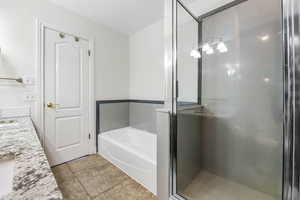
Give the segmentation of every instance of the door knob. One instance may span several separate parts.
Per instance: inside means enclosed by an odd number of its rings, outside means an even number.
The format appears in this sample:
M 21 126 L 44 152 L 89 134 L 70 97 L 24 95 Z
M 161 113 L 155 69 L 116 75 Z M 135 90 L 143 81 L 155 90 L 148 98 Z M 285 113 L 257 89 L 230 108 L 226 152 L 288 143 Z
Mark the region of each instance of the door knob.
M 59 105 L 60 104 L 55 104 L 51 102 L 50 101 L 47 105 L 48 108 L 57 108 L 55 107 Z

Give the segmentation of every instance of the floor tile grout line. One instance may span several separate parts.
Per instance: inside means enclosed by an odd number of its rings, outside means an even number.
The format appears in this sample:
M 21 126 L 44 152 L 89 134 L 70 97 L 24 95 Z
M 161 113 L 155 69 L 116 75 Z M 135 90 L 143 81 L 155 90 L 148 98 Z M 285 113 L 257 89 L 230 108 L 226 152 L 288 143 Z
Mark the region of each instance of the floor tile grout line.
M 110 164 L 112 163 L 108 162 L 107 163 L 100 166 L 99 164 L 99 166 L 97 165 L 90 167 L 86 167 L 88 168 L 81 169 L 77 171 L 73 171 L 70 165 L 68 164 L 71 162 L 73 161 L 71 161 L 66 163 L 65 163 L 69 168 L 72 173 L 75 174 L 81 171 L 86 171 L 87 169 L 91 169 L 97 167 L 105 166 Z M 78 160 L 82 159 L 81 157 L 80 159 L 76 159 Z M 106 158 L 105 160 L 107 161 Z
M 98 198 L 96 197 L 104 193 L 105 192 L 110 190 L 118 185 L 124 181 L 122 181 L 119 183 L 102 192 L 94 197 L 91 195 L 89 193 L 82 182 L 81 182 L 80 178 L 75 174 L 81 171 L 84 171 L 98 167 L 100 167 L 100 166 L 95 166 L 83 169 L 76 171 L 76 172 L 72 170 L 72 169 L 69 165 L 69 163 L 66 163 L 71 172 L 74 176 L 75 178 L 83 188 L 84 190 L 91 199 L 93 199 Z M 110 167 L 111 163 L 107 162 L 109 163 L 107 163 L 103 165 L 101 165 L 101 167 L 103 167 L 107 168 Z
M 70 167 L 68 163 L 67 162 L 67 166 L 73 175 L 74 177 L 78 182 L 83 189 L 84 191 L 91 200 L 92 198 L 92 197 L 88 192 L 85 187 L 80 180 L 78 176 L 77 178 L 76 172 L 73 171 L 71 167 Z
M 113 185 L 107 189 L 101 192 L 94 197 L 96 198 L 101 195 L 107 192 L 120 185 L 123 185 L 121 184 L 130 178 L 129 176 L 125 174 L 126 176 L 127 177 L 123 180 L 122 180 L 114 185 Z M 104 165 L 110 165 L 110 163 L 106 164 Z
M 128 178 L 132 180 L 144 189 L 149 192 L 153 195 L 155 196 L 157 195 L 155 195 L 151 192 L 143 185 L 139 183 L 133 178 L 131 177 L 126 173 L 110 161 L 109 160 L 107 160 L 103 157 L 100 155 L 103 160 L 104 158 L 107 162 L 108 161 L 108 163 L 112 165 L 118 169 L 120 171 L 125 174 Z
M 72 180 L 74 180 L 78 182 L 79 184 L 83 189 L 83 190 L 87 196 L 91 199 L 93 198 L 89 195 L 89 194 L 84 186 L 81 182 L 80 180 L 76 175 L 76 174 L 69 165 L 68 163 L 70 162 L 65 163 L 66 165 L 66 166 L 71 173 L 72 175 Z
M 122 183 L 126 181 L 131 177 L 127 177 L 127 178 L 114 185 L 107 189 L 101 192 L 100 194 L 96 195 L 96 197 L 94 198 L 96 198 L 101 195 L 108 192 L 116 187 L 120 185 L 122 185 Z
M 76 176 L 75 177 L 75 178 L 79 183 L 83 189 L 84 191 L 91 200 L 92 198 L 92 197 L 88 192 L 85 187 L 81 182 L 79 178 Z
M 126 181 L 130 180 L 134 182 L 137 186 L 138 188 L 142 188 L 146 191 L 150 193 L 152 197 L 154 195 L 142 185 L 132 178 L 122 170 L 120 169 L 112 163 L 104 158 L 100 155 L 98 155 L 99 157 L 94 158 L 96 163 L 94 163 L 83 169 L 75 167 L 77 166 L 72 167 L 72 161 L 70 162 L 64 163 L 66 164 L 66 168 L 70 172 L 72 176 L 72 180 L 76 181 L 82 188 L 82 194 L 86 193 L 85 194 L 86 196 L 92 200 L 104 195 L 115 188 L 120 187 L 121 187 L 121 191 L 123 187 L 127 187 Z M 80 176 L 80 172 L 89 172 L 87 171 L 100 167 L 104 169 L 109 168 L 115 168 L 118 172 L 119 170 L 120 174 L 118 177 L 122 177 L 120 178 L 122 179 L 115 182 L 118 182 L 110 186 L 110 187 L 93 196 L 90 194 L 82 181 L 79 176 Z M 101 159 L 102 160 L 107 161 L 107 163 L 103 163 L 103 161 L 97 163 L 97 159 Z M 125 177 L 123 179 L 122 176 L 123 176 Z M 82 160 L 84 161 L 84 157 Z M 88 158 L 88 157 L 89 156 L 85 157 Z
M 150 194 L 156 196 L 151 192 L 146 188 L 146 187 L 139 183 L 134 179 L 127 174 L 113 163 L 110 161 L 106 159 L 101 155 L 97 155 L 101 157 L 101 159 L 103 159 L 107 161 L 108 163 L 109 164 L 116 168 L 121 172 L 124 173 L 124 174 L 127 178 L 123 180 L 118 184 L 117 184 L 102 192 L 98 195 L 96 196 L 100 196 L 99 195 L 109 191 L 118 185 L 119 185 L 124 182 L 130 179 L 131 180 L 133 181 L 145 190 L 149 192 Z

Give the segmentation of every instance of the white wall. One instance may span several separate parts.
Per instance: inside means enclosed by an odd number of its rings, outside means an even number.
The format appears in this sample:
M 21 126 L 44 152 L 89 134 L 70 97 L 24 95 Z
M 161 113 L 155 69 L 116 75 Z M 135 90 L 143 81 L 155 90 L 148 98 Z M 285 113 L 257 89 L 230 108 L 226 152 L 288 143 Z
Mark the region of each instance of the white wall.
M 119 99 L 128 98 L 129 89 L 129 40 L 127 36 L 112 30 L 105 26 L 94 23 L 86 19 L 48 2 L 45 0 L 12 0 L 8 1 L 4 0 L 0 0 L 0 47 L 2 50 L 2 65 L 0 65 L 0 76 L 6 76 L 19 77 L 25 75 L 35 77 L 37 72 L 36 63 L 36 20 L 37 18 L 43 22 L 61 27 L 65 30 L 69 30 L 76 34 L 88 36 L 95 39 L 95 97 L 97 100 L 108 99 Z M 23 86 L 13 83 L 0 81 L 0 107 L 12 107 L 28 105 L 23 99 L 25 93 L 30 93 L 34 91 L 35 86 Z
M 164 100 L 164 48 L 164 28 L 163 19 L 135 33 L 130 36 L 130 84 L 129 95 L 131 99 L 161 100 Z M 180 100 L 191 102 L 197 101 L 197 71 L 193 72 L 194 63 L 188 66 L 191 70 L 184 70 L 184 72 L 189 74 L 184 74 L 185 77 L 181 77 L 183 84 L 190 86 L 191 90 L 180 91 L 181 96 Z M 207 3 L 199 0 L 187 5 L 195 15 L 201 15 L 205 11 L 213 9 L 233 0 L 217 0 Z M 195 32 L 194 28 L 198 26 L 191 24 L 188 28 L 193 32 Z M 189 15 L 184 17 L 191 23 Z M 188 58 L 184 58 L 185 60 L 190 58 L 188 51 Z M 201 9 L 205 5 L 205 10 Z M 181 19 L 183 24 L 185 19 Z
M 163 20 L 161 20 L 141 30 L 130 36 L 130 98 L 133 99 L 156 100 L 163 100 L 164 94 L 164 45 Z

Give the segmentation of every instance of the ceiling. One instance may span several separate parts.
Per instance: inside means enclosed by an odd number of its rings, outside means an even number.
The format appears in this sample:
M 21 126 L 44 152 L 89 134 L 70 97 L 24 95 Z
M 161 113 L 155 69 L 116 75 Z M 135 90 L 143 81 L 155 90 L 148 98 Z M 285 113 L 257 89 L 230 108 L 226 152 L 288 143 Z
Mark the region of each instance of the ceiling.
M 76 13 L 80 15 L 88 18 L 98 23 L 106 25 L 117 31 L 127 34 L 131 34 L 157 21 L 163 17 L 164 9 L 164 0 L 87 0 L 49 0 L 59 6 L 63 7 Z

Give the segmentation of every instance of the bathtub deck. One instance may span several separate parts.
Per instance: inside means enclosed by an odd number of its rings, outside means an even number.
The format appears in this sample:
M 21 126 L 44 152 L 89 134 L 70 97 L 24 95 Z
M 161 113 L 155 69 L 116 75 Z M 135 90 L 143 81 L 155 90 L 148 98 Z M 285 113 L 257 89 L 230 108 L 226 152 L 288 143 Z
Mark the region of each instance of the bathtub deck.
M 87 157 L 66 163 L 53 168 L 52 169 L 58 184 L 66 200 L 88 200 L 92 199 L 99 200 L 120 200 L 118 199 L 127 200 L 157 200 L 154 195 L 129 177 L 102 157 L 99 155 L 92 155 Z

